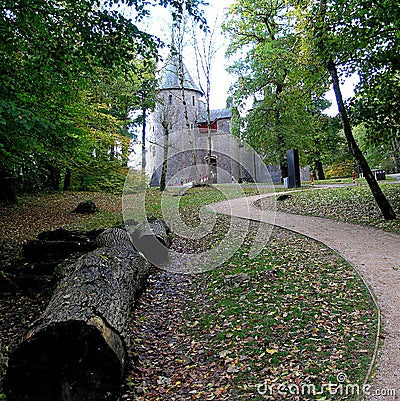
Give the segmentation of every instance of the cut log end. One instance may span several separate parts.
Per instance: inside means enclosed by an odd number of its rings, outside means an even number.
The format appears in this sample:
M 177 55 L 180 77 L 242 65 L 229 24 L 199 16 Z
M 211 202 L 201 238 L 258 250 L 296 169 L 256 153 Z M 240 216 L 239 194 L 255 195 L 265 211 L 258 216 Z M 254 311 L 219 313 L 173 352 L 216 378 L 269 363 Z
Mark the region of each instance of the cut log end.
M 99 327 L 99 322 L 68 321 L 50 325 L 43 330 L 29 333 L 24 341 L 10 357 L 7 377 L 5 385 L 8 390 L 8 401 L 15 401 L 29 400 L 34 401 L 104 401 L 111 401 L 116 400 L 122 383 L 123 374 L 121 360 L 123 356 L 122 341 L 105 327 Z

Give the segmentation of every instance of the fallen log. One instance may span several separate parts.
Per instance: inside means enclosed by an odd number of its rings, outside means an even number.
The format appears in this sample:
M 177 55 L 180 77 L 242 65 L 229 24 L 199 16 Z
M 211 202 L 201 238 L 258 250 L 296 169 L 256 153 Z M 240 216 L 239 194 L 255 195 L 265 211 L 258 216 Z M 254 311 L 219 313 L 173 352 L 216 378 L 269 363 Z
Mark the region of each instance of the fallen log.
M 154 218 L 150 218 L 137 225 L 133 226 L 133 232 L 130 236 L 136 249 L 152 264 L 159 267 L 163 265 L 168 260 L 168 249 L 171 243 L 169 235 L 169 230 L 164 221 Z M 127 226 L 128 232 L 131 232 L 132 226 Z
M 103 229 L 98 230 L 86 231 L 68 230 L 61 228 L 51 231 L 46 231 L 39 234 L 37 239 L 27 241 L 23 247 L 24 256 L 27 261 L 32 262 L 55 260 L 61 260 L 69 256 L 74 253 L 78 253 L 87 252 L 96 248 L 96 239 Z
M 67 274 L 57 287 L 44 313 L 10 356 L 8 370 L 4 384 L 8 401 L 88 401 L 117 400 L 121 387 L 127 355 L 126 351 L 129 346 L 129 331 L 132 305 L 144 286 L 151 267 L 148 261 L 135 250 L 126 231 L 119 229 L 109 229 L 100 234 L 97 240 L 99 248 L 83 256 L 70 266 Z

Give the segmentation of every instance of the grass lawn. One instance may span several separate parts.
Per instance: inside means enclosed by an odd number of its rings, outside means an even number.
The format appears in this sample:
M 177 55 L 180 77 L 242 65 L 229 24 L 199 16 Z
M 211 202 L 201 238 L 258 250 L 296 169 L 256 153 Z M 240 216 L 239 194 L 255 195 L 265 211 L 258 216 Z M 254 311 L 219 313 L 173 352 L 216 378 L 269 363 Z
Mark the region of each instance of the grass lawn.
M 349 186 L 345 187 L 307 190 L 293 193 L 291 196 L 283 201 L 276 202 L 276 207 L 278 211 L 329 218 L 378 228 L 397 233 L 400 233 L 400 185 L 395 184 L 381 186 L 384 193 L 394 209 L 398 218 L 393 221 L 385 221 L 374 199 L 368 186 L 364 185 Z M 263 207 L 263 200 L 256 202 L 258 206 Z
M 274 229 L 266 246 L 255 259 L 248 256 L 256 231 L 263 228 L 262 224 L 252 223 L 242 247 L 221 266 L 207 273 L 196 275 L 190 278 L 190 285 L 184 286 L 185 276 L 175 276 L 174 288 L 158 280 L 167 276 L 160 271 L 151 279 L 152 296 L 145 308 L 139 309 L 135 315 L 136 329 L 131 352 L 136 355 L 137 365 L 127 372 L 124 400 L 187 400 L 191 399 L 214 400 L 263 400 L 274 395 L 279 399 L 306 400 L 324 399 L 341 400 L 355 400 L 356 396 L 331 395 L 325 392 L 319 396 L 311 391 L 319 392 L 325 385 L 363 384 L 374 349 L 377 324 L 377 311 L 368 291 L 354 270 L 342 259 L 319 243 L 280 229 Z M 19 207 L 0 208 L 0 227 L 2 235 L 0 246 L 4 261 L 12 264 L 18 253 L 22 242 L 37 235 L 41 231 L 60 227 L 89 229 L 122 224 L 122 197 L 104 194 L 74 192 L 37 197 L 23 198 Z M 2 349 L 6 351 L 15 343 L 26 327 L 37 318 L 45 304 L 38 302 L 40 294 L 7 294 L 0 296 L 1 333 Z M 179 210 L 184 221 L 195 228 L 200 222 L 198 215 L 201 206 L 225 198 L 219 188 L 198 188 L 189 190 L 179 201 Z M 213 230 L 203 238 L 195 241 L 175 236 L 175 247 L 186 252 L 199 252 L 217 244 L 224 235 L 229 224 L 229 216 L 219 216 Z M 82 216 L 69 213 L 80 200 L 93 199 L 102 211 L 90 216 Z M 160 192 L 150 188 L 146 193 L 147 213 L 161 217 Z M 240 273 L 246 274 L 244 281 L 237 285 L 225 277 Z M 147 330 L 146 325 L 163 320 L 166 330 Z M 15 304 L 20 309 L 16 315 L 7 312 Z M 254 195 L 257 191 L 249 188 L 245 194 Z M 279 386 L 286 395 L 276 394 Z M 300 398 L 292 392 L 304 391 Z M 135 394 L 135 389 L 140 387 L 142 392 Z M 168 209 L 168 199 L 163 206 Z
M 188 333 L 205 346 L 211 362 L 221 371 L 220 376 L 229 375 L 229 381 L 223 383 L 215 390 L 230 393 L 230 399 L 257 400 L 265 399 L 262 395 L 296 400 L 296 391 L 302 392 L 302 388 L 315 388 L 315 393 L 304 391 L 300 399 L 309 400 L 318 399 L 317 393 L 327 384 L 340 385 L 339 376 L 345 374 L 350 383 L 362 385 L 374 349 L 377 313 L 369 294 L 360 278 L 347 263 L 320 244 L 283 230 L 275 229 L 263 253 L 250 261 L 248 254 L 255 228 L 254 224 L 244 247 L 222 266 L 211 273 L 198 278 L 206 290 L 193 303 L 186 316 L 192 324 Z M 244 272 L 250 278 L 239 286 L 230 285 L 225 276 Z M 320 399 L 344 399 L 343 395 L 333 395 L 325 390 Z
M 297 399 L 295 394 L 288 394 L 288 390 L 315 388 L 315 393 L 303 394 L 301 399 L 314 400 L 319 397 L 315 394 L 331 382 L 333 386 L 347 383 L 362 385 L 374 350 L 377 320 L 377 311 L 368 291 L 352 267 L 335 254 L 316 242 L 283 230 L 275 229 L 264 250 L 254 259 L 250 259 L 249 254 L 252 243 L 260 224 L 252 223 L 244 244 L 225 264 L 210 272 L 195 276 L 195 290 L 189 288 L 183 300 L 174 292 L 173 306 L 162 310 L 169 317 L 166 325 L 170 330 L 177 308 L 182 314 L 182 323 L 178 328 L 173 325 L 175 336 L 179 338 L 179 345 L 173 339 L 162 344 L 163 360 L 169 362 L 162 368 L 154 361 L 157 351 L 151 346 L 159 340 L 144 332 L 141 343 L 143 353 L 149 352 L 150 358 L 143 357 L 140 378 L 133 372 L 129 379 L 132 387 L 145 381 L 144 395 L 136 396 L 135 400 L 156 400 L 165 398 L 188 399 L 188 393 L 199 399 L 262 400 L 273 394 L 282 400 L 283 396 L 275 393 L 279 384 L 287 399 Z M 198 212 L 201 206 L 221 198 L 214 188 L 192 189 L 181 199 L 180 212 L 187 224 L 199 225 Z M 229 217 L 220 216 L 216 225 L 216 232 L 211 232 L 202 239 L 202 246 L 181 238 L 174 238 L 189 252 L 199 252 L 216 242 L 229 224 Z M 238 286 L 232 285 L 225 277 L 241 273 L 246 274 L 248 279 Z M 331 395 L 325 392 L 319 399 L 357 399 L 341 394 Z M 347 375 L 348 383 L 337 381 L 341 374 Z M 160 296 L 152 294 L 152 300 L 168 297 L 168 292 Z M 150 209 L 156 205 L 156 211 L 160 202 L 150 203 Z M 197 358 L 200 351 L 202 359 Z

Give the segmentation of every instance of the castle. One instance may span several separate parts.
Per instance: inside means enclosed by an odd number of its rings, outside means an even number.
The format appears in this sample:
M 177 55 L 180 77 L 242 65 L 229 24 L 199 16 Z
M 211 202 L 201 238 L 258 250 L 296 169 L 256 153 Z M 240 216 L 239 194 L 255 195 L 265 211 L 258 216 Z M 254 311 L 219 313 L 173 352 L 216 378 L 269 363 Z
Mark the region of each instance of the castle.
M 153 113 L 149 116 L 146 147 L 147 153 L 146 172 L 151 178 L 151 186 L 159 186 L 164 164 L 167 168 L 166 173 L 166 182 L 169 186 L 186 184 L 194 182 L 204 182 L 211 177 L 214 183 L 241 182 L 247 181 L 270 182 L 271 178 L 266 168 L 257 154 L 230 134 L 232 115 L 230 109 L 210 110 L 210 136 L 208 130 L 208 121 L 206 104 L 202 99 L 204 95 L 193 79 L 179 56 L 170 56 L 163 69 L 157 104 Z M 167 166 L 163 161 L 168 159 Z

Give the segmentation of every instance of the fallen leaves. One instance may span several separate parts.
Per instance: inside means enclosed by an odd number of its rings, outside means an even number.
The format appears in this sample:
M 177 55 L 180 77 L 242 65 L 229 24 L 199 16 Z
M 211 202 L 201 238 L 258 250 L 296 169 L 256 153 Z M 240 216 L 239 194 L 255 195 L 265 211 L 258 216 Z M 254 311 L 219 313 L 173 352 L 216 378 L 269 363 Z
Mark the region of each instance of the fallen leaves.
M 121 399 L 126 401 L 187 400 L 268 400 L 256 391 L 260 382 L 268 385 L 283 383 L 309 383 L 322 384 L 336 377 L 338 371 L 343 371 L 356 382 L 361 382 L 367 369 L 374 340 L 376 314 L 362 282 L 350 267 L 320 244 L 281 230 L 275 230 L 266 248 L 255 260 L 248 257 L 252 236 L 248 236 L 242 248 L 223 266 L 210 273 L 196 276 L 173 275 L 160 271 L 151 277 L 148 288 L 141 298 L 135 311 L 132 331 L 130 355 L 132 363 L 127 372 L 126 381 Z M 21 215 L 9 209 L 6 221 L 0 221 L 0 229 L 15 242 L 23 241 L 28 235 L 36 235 L 37 230 L 56 228 L 65 224 L 76 226 L 87 221 L 71 221 L 67 211 L 72 210 L 78 199 L 72 195 L 66 205 L 60 199 L 59 210 L 52 211 L 37 199 L 22 207 Z M 44 300 L 12 294 L 9 299 L 2 297 L 0 315 L 2 334 L 2 347 L 11 345 L 39 313 L 35 308 L 38 302 L 42 308 Z M 118 215 L 120 204 L 113 204 L 111 196 L 104 204 L 92 197 L 101 209 L 108 210 L 112 220 Z M 246 279 L 238 285 L 227 284 L 225 277 L 245 273 Z M 174 247 L 195 250 L 199 245 L 177 238 Z M 17 227 L 7 227 L 9 219 L 15 219 Z M 219 234 L 217 230 L 208 240 L 215 241 Z M 219 218 L 218 226 L 224 226 L 224 218 Z M 188 195 L 184 202 L 191 201 Z M 312 400 L 316 397 L 302 397 Z
M 368 186 L 363 184 L 362 186 L 350 186 L 339 188 L 331 188 L 320 190 L 310 190 L 293 193 L 290 197 L 281 202 L 276 202 L 276 209 L 283 212 L 329 218 L 344 221 L 370 226 L 398 233 L 400 233 L 400 225 L 399 220 L 389 221 L 385 221 L 376 203 Z M 400 185 L 382 185 L 381 188 L 391 204 L 397 215 L 400 215 Z M 270 200 L 266 199 L 257 201 L 256 205 L 262 208 L 268 208 Z
M 276 384 L 310 384 L 321 385 L 336 377 L 337 371 L 343 371 L 361 383 L 367 370 L 374 341 L 376 316 L 372 302 L 360 279 L 344 261 L 321 245 L 282 230 L 276 230 L 266 249 L 257 259 L 249 260 L 245 247 L 222 267 L 210 273 L 197 276 L 176 276 L 160 272 L 154 277 L 136 312 L 136 337 L 138 341 L 138 370 L 132 370 L 128 378 L 142 389 L 136 393 L 132 387 L 126 395 L 127 399 L 144 400 L 261 400 L 266 399 L 256 391 L 259 383 Z M 233 286 L 225 281 L 226 275 L 245 273 L 249 278 L 239 286 Z M 315 400 L 315 396 L 305 397 L 301 400 Z M 298 399 L 288 394 L 285 399 Z M 252 243 L 249 237 L 247 247 Z
M 83 192 L 66 192 L 37 196 L 29 196 L 19 199 L 19 204 L 12 206 L 0 206 L 0 255 L 1 269 L 14 263 L 15 259 L 20 257 L 24 241 L 35 238 L 40 232 L 52 230 L 62 227 L 70 229 L 78 229 L 89 230 L 95 228 L 111 227 L 122 223 L 122 201 L 120 196 L 103 193 Z M 101 211 L 91 215 L 82 215 L 71 212 L 80 202 L 89 199 L 93 200 Z

